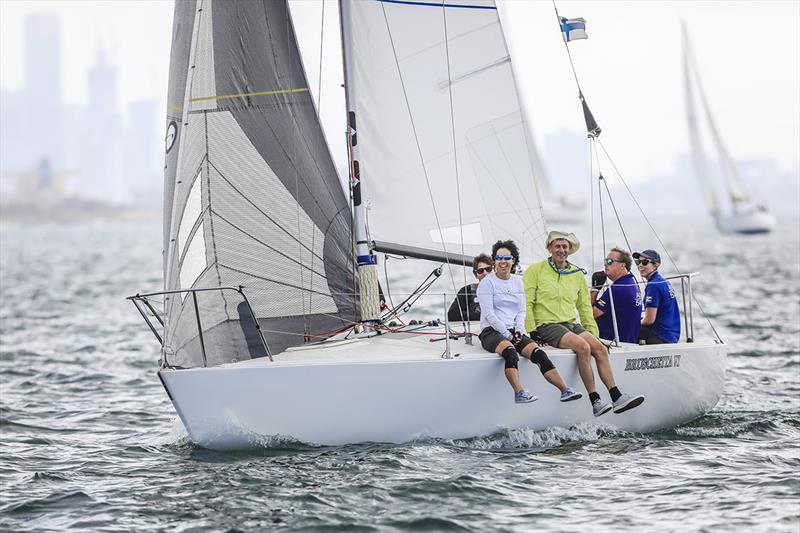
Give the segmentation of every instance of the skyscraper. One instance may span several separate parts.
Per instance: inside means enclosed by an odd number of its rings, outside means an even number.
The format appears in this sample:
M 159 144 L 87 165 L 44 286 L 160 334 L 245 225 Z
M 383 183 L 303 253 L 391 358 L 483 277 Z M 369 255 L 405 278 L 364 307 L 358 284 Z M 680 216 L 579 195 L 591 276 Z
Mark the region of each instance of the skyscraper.
M 163 188 L 157 156 L 163 153 L 158 149 L 162 146 L 157 141 L 158 136 L 157 125 L 156 102 L 152 100 L 143 100 L 130 103 L 128 110 L 128 124 L 125 131 L 123 147 L 123 173 L 125 186 L 131 192 L 133 203 L 139 207 L 161 207 Z
M 128 200 L 128 191 L 122 181 L 121 138 L 121 121 L 117 106 L 117 75 L 115 67 L 107 63 L 103 52 L 99 52 L 96 63 L 88 70 L 88 86 L 89 94 L 87 114 L 87 128 L 85 150 L 83 157 L 83 173 L 85 177 L 83 191 L 85 195 L 96 199 L 121 203 Z
M 24 113 L 26 117 L 24 128 L 20 136 L 23 140 L 20 147 L 22 158 L 29 163 L 44 157 L 59 163 L 62 154 L 61 131 L 61 103 L 60 22 L 55 14 L 36 14 L 26 17 L 24 24 L 24 46 L 25 100 Z

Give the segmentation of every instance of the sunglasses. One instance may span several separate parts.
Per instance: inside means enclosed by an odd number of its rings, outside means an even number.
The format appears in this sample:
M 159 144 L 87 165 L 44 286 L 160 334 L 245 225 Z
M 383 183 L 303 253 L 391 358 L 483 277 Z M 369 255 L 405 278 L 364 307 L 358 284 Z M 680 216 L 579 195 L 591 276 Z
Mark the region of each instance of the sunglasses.
M 651 263 L 655 263 L 651 260 L 645 259 L 635 259 L 635 264 L 640 265 L 646 266 Z
M 502 260 L 509 261 L 513 260 L 513 256 L 511 255 L 506 255 L 502 256 L 498 255 L 496 257 L 495 255 L 495 260 L 500 261 Z
M 605 258 L 604 260 L 604 264 L 609 266 L 613 264 L 614 262 L 623 263 L 625 262 L 623 261 L 610 258 Z
M 486 273 L 490 273 L 493 269 L 493 267 L 489 266 L 485 267 L 479 268 L 473 270 L 474 274 Z

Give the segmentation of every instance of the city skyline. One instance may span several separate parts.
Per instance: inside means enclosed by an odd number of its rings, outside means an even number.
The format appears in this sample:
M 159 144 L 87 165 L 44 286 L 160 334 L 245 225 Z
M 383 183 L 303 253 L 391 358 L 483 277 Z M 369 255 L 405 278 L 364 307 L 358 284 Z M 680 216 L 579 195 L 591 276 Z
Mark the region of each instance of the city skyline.
M 784 32 L 784 46 L 774 47 L 776 40 L 763 42 L 780 58 L 777 82 L 764 78 L 757 52 L 741 53 L 742 47 L 754 47 L 764 30 L 757 17 L 747 22 L 748 16 L 764 14 L 754 3 L 715 3 L 716 26 L 703 26 L 710 4 L 696 1 L 691 8 L 669 2 L 634 6 L 612 2 L 603 8 L 588 2 L 559 2 L 559 9 L 566 15 L 587 17 L 589 39 L 571 46 L 584 91 L 604 131 L 603 138 L 629 182 L 642 184 L 684 172 L 681 162 L 687 150 L 677 35 L 667 43 L 674 50 L 657 56 L 653 40 L 662 39 L 678 26 L 679 15 L 693 14 L 688 23 L 690 30 L 701 28 L 701 35 L 692 34 L 701 65 L 713 65 L 702 73 L 711 104 L 736 161 L 771 161 L 760 168 L 771 168 L 792 187 L 798 173 L 800 136 L 798 90 L 798 31 Z M 36 83 L 48 90 L 25 97 L 40 103 L 22 124 L 25 140 L 11 159 L 25 158 L 29 163 L 8 168 L 9 153 L 3 154 L 3 171 L 18 171 L 38 165 L 38 159 L 29 153 L 32 146 L 52 152 L 58 169 L 75 172 L 70 158 L 85 157 L 87 145 L 92 147 L 84 183 L 114 201 L 138 201 L 129 184 L 148 167 L 135 153 L 153 147 L 155 180 L 159 189 L 162 158 L 159 142 L 163 136 L 172 10 L 172 2 L 109 2 L 9 2 L 2 2 L 2 77 L 0 81 L 5 107 L 20 107 L 20 93 L 27 79 L 38 79 L 20 56 L 26 45 L 26 20 L 48 11 L 60 21 L 60 30 L 46 29 L 34 40 L 47 57 L 41 63 L 52 65 L 54 52 L 61 82 L 44 79 Z M 587 187 L 561 183 L 564 168 L 585 162 L 585 149 L 577 151 L 574 139 L 584 135 L 573 83 L 550 3 L 500 3 L 501 13 L 531 123 L 555 189 L 567 192 Z M 319 104 L 319 74 L 322 70 L 321 118 L 339 173 L 346 172 L 346 151 L 343 147 L 343 98 L 336 3 L 325 1 L 323 64 L 320 69 L 321 1 L 290 2 L 311 90 Z M 80 141 L 62 131 L 70 146 L 57 146 L 52 133 L 68 127 L 82 113 L 107 116 L 105 125 L 86 128 Z M 655 68 L 672 89 L 680 89 L 667 100 L 658 100 L 654 91 L 650 99 L 637 100 L 648 84 L 636 85 Z M 800 26 L 799 6 L 775 2 L 768 11 L 796 29 Z M 638 25 L 626 25 L 626 20 L 650 21 L 671 12 L 669 21 L 653 21 L 652 37 Z M 115 167 L 115 182 L 98 185 L 98 167 Z M 129 148 L 127 154 L 98 148 L 110 137 Z M 771 89 L 773 99 L 752 91 L 753 103 L 743 98 L 756 82 Z M 620 78 L 619 71 L 631 69 L 630 55 L 641 72 L 634 77 Z M 153 145 L 141 132 L 148 129 L 146 115 L 153 115 Z M 148 39 L 132 34 L 147 19 Z M 520 37 L 527 27 L 511 19 L 525 19 L 533 36 Z M 620 41 L 638 45 L 620 55 Z M 615 92 L 622 93 L 630 100 L 620 107 Z M 60 38 L 61 45 L 40 46 L 42 42 Z M 741 28 L 748 23 L 758 31 L 742 34 Z M 613 38 L 623 26 L 627 35 L 623 39 Z M 63 113 L 52 113 L 53 105 L 60 105 Z M 139 133 L 123 132 L 132 125 Z M 738 70 L 730 70 L 731 61 L 737 62 Z M 726 50 L 719 65 L 719 49 Z M 8 114 L 3 131 L 8 136 Z

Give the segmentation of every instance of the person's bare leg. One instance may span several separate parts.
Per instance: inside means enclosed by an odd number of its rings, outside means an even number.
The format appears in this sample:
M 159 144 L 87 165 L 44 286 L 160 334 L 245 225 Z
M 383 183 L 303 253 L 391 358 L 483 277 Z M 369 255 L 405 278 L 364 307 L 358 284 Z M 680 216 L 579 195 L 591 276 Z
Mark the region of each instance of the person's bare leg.
M 553 368 L 545 373 L 543 375 L 546 380 L 563 392 L 566 388 L 566 384 L 557 369 Z M 536 347 L 534 344 L 529 344 L 522 350 L 521 355 L 530 360 L 533 353 Z M 537 364 L 537 366 L 541 366 Z
M 608 390 L 616 386 L 612 368 L 611 368 L 608 351 L 606 347 L 602 342 L 589 332 L 584 332 L 579 336 L 589 344 L 591 353 L 595 360 L 599 377 Z
M 514 368 L 507 368 L 505 371 L 505 376 L 516 394 L 523 388 L 520 381 L 518 369 Z M 514 346 L 509 341 L 505 340 L 499 343 L 495 350 L 497 354 L 502 356 L 502 353 L 506 348 Z
M 581 378 L 588 393 L 596 392 L 593 370 L 591 364 L 591 348 L 587 341 L 572 332 L 567 332 L 561 339 L 558 347 L 571 350 L 577 355 L 578 368 Z

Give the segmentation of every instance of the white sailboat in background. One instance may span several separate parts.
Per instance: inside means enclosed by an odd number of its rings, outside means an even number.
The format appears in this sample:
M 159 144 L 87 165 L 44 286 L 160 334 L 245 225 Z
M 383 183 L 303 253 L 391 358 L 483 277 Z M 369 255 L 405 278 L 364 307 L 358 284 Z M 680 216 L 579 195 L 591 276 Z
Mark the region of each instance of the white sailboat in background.
M 756 203 L 747 191 L 737 170 L 724 144 L 711 113 L 703 87 L 685 23 L 682 23 L 684 73 L 688 123 L 693 163 L 698 180 L 710 213 L 714 217 L 718 230 L 724 233 L 756 234 L 770 232 L 776 224 L 775 217 L 766 206 Z M 721 206 L 713 184 L 709 175 L 704 154 L 695 106 L 694 86 L 696 87 L 713 141 L 716 147 L 727 194 L 730 201 L 730 211 Z
M 130 297 L 162 345 L 159 377 L 193 442 L 214 449 L 248 448 L 276 435 L 324 445 L 368 441 L 402 442 L 423 438 L 464 438 L 517 428 L 567 427 L 594 421 L 588 402 L 563 403 L 532 365 L 521 365 L 521 380 L 543 397 L 535 405 L 514 405 L 500 358 L 471 342 L 479 324 L 432 323 L 391 327 L 379 307 L 375 254 L 389 253 L 461 267 L 499 238 L 515 239 L 526 262 L 543 258 L 546 228 L 535 182 L 529 131 L 518 95 L 512 66 L 494 0 L 461 0 L 450 3 L 387 0 L 340 2 L 345 77 L 352 205 L 348 205 L 317 117 L 286 2 L 275 0 L 244 2 L 201 0 L 176 2 L 168 100 L 164 226 L 165 290 Z M 599 420 L 605 425 L 632 431 L 650 431 L 681 424 L 710 410 L 719 400 L 724 384 L 726 345 L 714 340 L 694 342 L 690 307 L 686 319 L 686 343 L 657 346 L 618 345 L 610 357 L 620 388 L 646 392 L 648 400 L 638 409 Z M 565 379 L 581 391 L 575 355 L 571 351 L 547 349 Z M 446 268 L 454 294 L 434 296 L 445 310 L 464 278 L 462 268 Z

